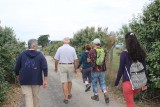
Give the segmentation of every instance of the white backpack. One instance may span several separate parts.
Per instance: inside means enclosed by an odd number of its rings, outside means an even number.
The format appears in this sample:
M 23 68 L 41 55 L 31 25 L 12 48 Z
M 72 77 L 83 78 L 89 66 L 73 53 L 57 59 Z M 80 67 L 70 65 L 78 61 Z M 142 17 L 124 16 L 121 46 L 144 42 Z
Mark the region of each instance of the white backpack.
M 134 89 L 138 89 L 141 88 L 147 84 L 147 79 L 143 64 L 141 62 L 137 61 L 138 62 L 134 62 L 132 63 L 129 71 L 130 71 L 130 76 L 128 71 L 125 65 L 125 68 L 127 72 L 127 74 L 130 80 L 132 87 L 133 91 Z

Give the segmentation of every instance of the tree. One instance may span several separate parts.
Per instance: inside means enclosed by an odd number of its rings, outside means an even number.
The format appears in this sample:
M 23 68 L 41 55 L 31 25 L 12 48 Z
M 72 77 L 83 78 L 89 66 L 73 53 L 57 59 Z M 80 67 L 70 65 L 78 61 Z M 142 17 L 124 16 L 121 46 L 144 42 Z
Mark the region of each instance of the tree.
M 125 24 L 123 25 L 122 26 L 117 33 L 117 43 L 124 43 L 124 38 L 125 34 L 132 31 L 129 25 Z
M 57 41 L 55 42 L 51 44 L 50 44 L 42 49 L 42 51 L 45 53 L 43 54 L 47 54 L 53 56 L 54 56 L 58 48 L 64 44 L 60 41 Z
M 91 44 L 91 43 L 95 38 L 99 38 L 101 40 L 101 44 L 104 48 L 105 44 L 106 41 L 105 40 L 108 35 L 107 34 L 108 28 L 103 29 L 100 27 L 97 28 L 97 29 L 94 27 L 87 27 L 84 29 L 82 29 L 75 33 L 72 40 L 71 41 L 71 45 L 75 47 L 76 49 L 76 53 L 77 51 L 78 56 L 80 56 L 81 52 L 84 51 L 85 44 Z
M 147 71 L 149 72 L 150 76 L 151 84 L 153 88 L 160 88 L 160 0 L 153 0 L 149 5 L 144 8 L 143 13 L 143 14 L 133 18 L 130 24 L 131 29 L 138 35 L 138 38 L 144 46 L 147 52 L 147 66 L 148 64 Z
M 41 45 L 43 47 L 47 46 L 47 45 L 49 42 L 49 35 L 40 35 L 40 37 L 38 39 L 38 45 Z
M 125 35 L 126 33 L 131 32 L 131 29 L 129 25 L 126 24 L 122 25 L 122 26 L 119 30 L 119 34 L 121 35 Z

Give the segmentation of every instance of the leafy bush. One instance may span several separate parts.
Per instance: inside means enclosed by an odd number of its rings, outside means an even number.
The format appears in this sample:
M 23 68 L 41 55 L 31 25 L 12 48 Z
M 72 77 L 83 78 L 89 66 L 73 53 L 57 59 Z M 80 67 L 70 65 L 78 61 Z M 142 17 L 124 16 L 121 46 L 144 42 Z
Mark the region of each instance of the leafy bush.
M 143 14 L 138 16 L 138 17 L 133 18 L 130 24 L 131 29 L 137 34 L 140 41 L 141 41 L 145 48 L 147 52 L 147 69 L 150 75 L 151 87 L 154 88 L 160 88 L 160 23 L 159 25 L 160 19 L 160 0 L 153 0 L 153 2 L 144 8 L 143 13 Z
M 52 44 L 49 44 L 49 45 L 42 48 L 42 50 L 46 56 L 47 55 L 54 56 L 59 46 L 60 47 L 62 44 L 62 42 L 56 42 Z
M 9 87 L 9 85 L 7 81 L 2 81 L 4 82 L 0 81 L 0 102 L 2 102 L 6 99 L 6 95 L 5 97 L 7 91 Z
M 5 94 L 7 90 L 8 86 L 9 83 L 13 83 L 15 79 L 15 75 L 13 71 L 14 69 L 16 58 L 19 53 L 24 49 L 24 43 L 22 42 L 17 41 L 17 40 L 13 31 L 11 28 L 7 27 L 4 28 L 0 26 L 0 66 L 1 64 L 0 69 L 0 102 L 4 101 L 5 97 Z

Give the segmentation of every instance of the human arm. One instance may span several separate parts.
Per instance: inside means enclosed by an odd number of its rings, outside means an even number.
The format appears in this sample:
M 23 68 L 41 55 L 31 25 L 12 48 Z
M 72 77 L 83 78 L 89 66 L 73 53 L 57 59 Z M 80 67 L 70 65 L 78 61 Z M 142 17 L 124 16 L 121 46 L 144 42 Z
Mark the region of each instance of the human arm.
M 80 61 L 79 59 L 78 70 L 82 64 L 83 55 L 82 57 L 82 55 L 84 54 L 81 54 Z
M 87 62 L 90 62 L 95 63 L 96 57 L 96 50 L 94 49 L 92 49 L 89 53 L 87 60 Z
M 55 67 L 54 71 L 57 72 L 58 72 L 58 65 L 60 57 L 59 47 L 54 57 L 55 61 Z
M 122 76 L 122 75 L 124 72 L 126 60 L 126 55 L 123 51 L 120 56 L 120 60 L 119 69 L 117 75 L 117 77 L 115 83 L 115 87 L 117 88 L 120 80 Z
M 78 66 L 78 59 L 75 49 L 73 47 L 73 52 L 74 64 L 74 72 L 77 73 L 77 70 L 76 70 Z
M 43 84 L 43 88 L 46 88 L 47 86 L 47 77 L 44 77 Z
M 58 65 L 59 61 L 57 60 L 55 60 L 55 72 L 58 72 Z
M 42 66 L 41 64 L 42 68 L 44 77 L 43 80 L 43 88 L 46 88 L 47 87 L 47 83 L 48 71 L 48 67 L 47 62 L 44 56 L 42 54 Z
M 16 64 L 14 71 L 16 75 L 16 79 L 19 80 L 19 71 L 21 68 L 21 59 L 22 55 L 20 54 L 17 59 Z
M 75 61 L 74 59 L 74 72 L 77 73 L 78 60 L 77 58 Z

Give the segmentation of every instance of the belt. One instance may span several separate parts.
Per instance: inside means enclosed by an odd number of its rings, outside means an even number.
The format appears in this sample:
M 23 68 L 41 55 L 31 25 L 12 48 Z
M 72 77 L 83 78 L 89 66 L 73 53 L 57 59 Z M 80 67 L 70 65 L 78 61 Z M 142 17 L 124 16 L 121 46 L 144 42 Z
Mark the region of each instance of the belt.
M 72 63 L 58 63 L 61 64 L 74 64 Z

